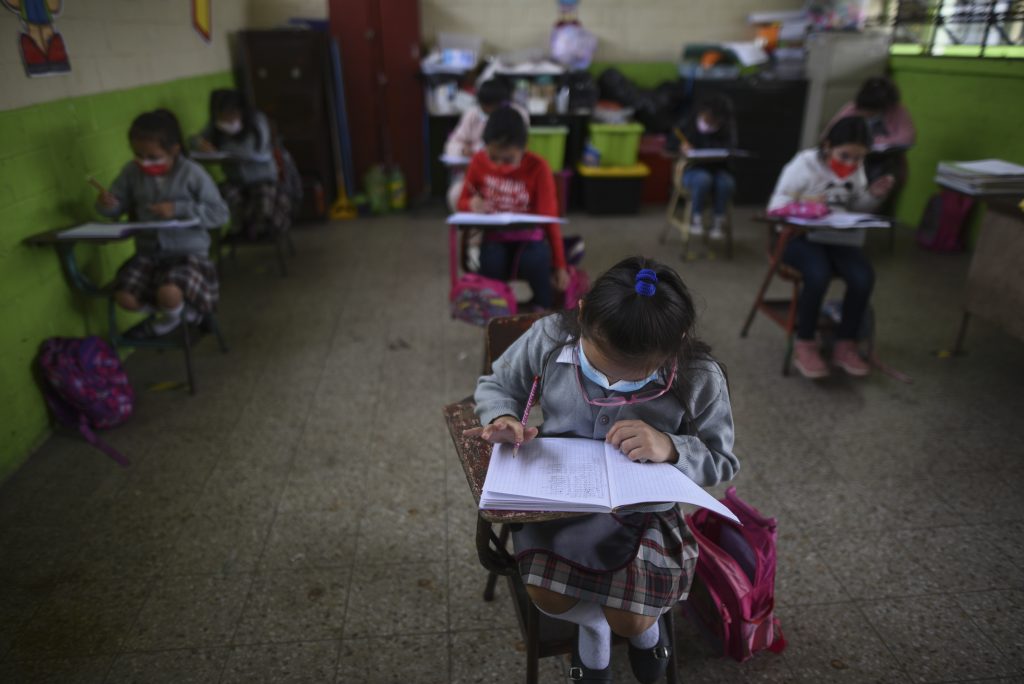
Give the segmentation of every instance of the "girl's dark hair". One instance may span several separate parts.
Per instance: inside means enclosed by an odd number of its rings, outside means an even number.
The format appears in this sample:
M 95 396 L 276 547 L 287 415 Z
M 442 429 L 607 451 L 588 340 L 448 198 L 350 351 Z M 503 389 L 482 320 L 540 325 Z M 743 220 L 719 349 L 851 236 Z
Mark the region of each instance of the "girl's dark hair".
M 130 140 L 152 140 L 157 142 L 161 148 L 168 151 L 175 145 L 181 146 L 183 138 L 179 122 L 174 114 L 166 109 L 158 109 L 138 115 L 133 121 L 130 127 L 128 136 Z
M 731 121 L 734 112 L 734 108 L 731 99 L 726 95 L 719 93 L 712 93 L 701 98 L 697 103 L 694 110 L 698 114 L 702 112 L 708 112 L 714 117 L 717 122 L 724 125 Z
M 574 345 L 582 335 L 600 344 L 604 350 L 625 360 L 648 361 L 655 357 L 674 358 L 678 364 L 678 374 L 672 390 L 684 407 L 688 404 L 690 388 L 686 378 L 688 363 L 699 358 L 710 359 L 711 348 L 695 336 L 696 311 L 692 297 L 679 275 L 671 268 L 645 257 L 634 256 L 622 260 L 599 277 L 583 299 L 582 310 L 573 309 L 560 312 L 560 326 Z M 653 295 L 646 296 L 637 292 L 637 275 L 643 269 L 650 269 L 658 276 Z
M 857 144 L 869 148 L 872 140 L 867 122 L 863 117 L 855 116 L 841 118 L 828 130 L 823 138 L 822 143 L 828 142 L 831 147 L 847 144 Z
M 520 113 L 509 106 L 502 106 L 489 115 L 482 137 L 485 144 L 497 144 L 501 146 L 510 146 L 520 148 L 525 148 L 527 144 L 528 132 L 526 125 Z
M 872 111 L 886 111 L 900 102 L 900 95 L 897 88 L 890 79 L 883 77 L 873 77 L 865 80 L 855 98 L 855 104 L 858 109 Z
M 212 142 L 215 147 L 220 147 L 227 138 L 232 137 L 241 138 L 251 133 L 255 138 L 257 147 L 262 145 L 261 135 L 256 123 L 256 116 L 255 111 L 247 102 L 238 90 L 230 89 L 217 89 L 211 92 L 209 100 L 209 119 L 212 132 Z M 218 116 L 226 112 L 238 112 L 241 118 L 242 128 L 236 135 L 230 136 L 217 128 L 216 123 Z
M 478 104 L 489 107 L 501 105 L 505 103 L 510 99 L 511 95 L 509 88 L 503 81 L 496 79 L 491 79 L 481 84 L 477 91 L 476 97 Z

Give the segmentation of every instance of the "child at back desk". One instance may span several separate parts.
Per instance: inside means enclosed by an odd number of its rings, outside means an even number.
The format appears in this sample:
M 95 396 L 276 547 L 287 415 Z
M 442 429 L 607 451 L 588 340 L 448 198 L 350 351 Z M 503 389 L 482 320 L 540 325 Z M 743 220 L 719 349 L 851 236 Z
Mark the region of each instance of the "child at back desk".
M 474 155 L 468 168 L 458 204 L 458 210 L 479 213 L 505 212 L 528 213 L 557 217 L 558 211 L 553 175 L 545 159 L 526 150 L 527 128 L 519 113 L 510 107 L 502 107 L 490 115 L 483 133 L 485 148 Z M 490 229 L 485 232 L 480 254 L 480 275 L 499 280 L 507 280 L 513 277 L 524 278 L 529 284 L 533 293 L 532 306 L 548 310 L 553 306 L 552 269 L 557 289 L 564 291 L 569 282 L 569 278 L 559 224 L 551 223 L 542 228 L 533 226 L 507 230 Z
M 710 198 L 713 203 L 713 223 L 709 237 L 713 240 L 725 239 L 724 227 L 728 207 L 735 190 L 735 182 L 728 159 L 710 160 L 692 159 L 688 161 L 681 181 L 689 191 L 693 204 L 690 234 L 696 236 L 704 235 L 703 212 Z M 737 146 L 737 135 L 732 103 L 725 95 L 713 94 L 698 101 L 694 109 L 694 114 L 681 125 L 680 151 L 685 155 L 692 150 L 716 148 L 734 150 Z
M 471 157 L 484 147 L 483 132 L 490 115 L 501 106 L 511 106 L 522 116 L 525 123 L 529 126 L 529 114 L 518 105 L 510 103 L 511 94 L 506 84 L 498 79 L 491 79 L 481 84 L 477 92 L 477 106 L 472 107 L 463 113 L 457 125 L 448 136 L 443 153 L 452 157 Z M 455 211 L 461 194 L 465 173 L 461 170 L 453 170 L 447 197 L 449 206 Z
M 192 141 L 194 149 L 206 152 L 221 151 L 238 157 L 222 164 L 227 179 L 220 187 L 235 220 L 234 229 L 250 239 L 269 235 L 274 236 L 289 228 L 291 223 L 291 198 L 279 183 L 279 170 L 275 161 L 272 131 L 265 115 L 249 106 L 238 90 L 218 89 L 210 94 L 210 119 L 206 126 Z
M 134 220 L 149 221 L 196 218 L 200 221 L 197 227 L 144 231 L 135 236 L 136 254 L 118 269 L 115 284 L 115 302 L 125 310 L 158 313 L 126 333 L 132 337 L 147 337 L 167 334 L 181 323 L 186 303 L 192 307 L 189 315 L 210 313 L 216 306 L 219 290 L 216 269 L 208 257 L 211 240 L 208 231 L 227 223 L 229 212 L 213 181 L 203 168 L 183 155 L 180 127 L 174 114 L 166 110 L 157 110 L 139 115 L 130 126 L 129 140 L 135 159 L 125 165 L 108 190 L 101 191 L 96 204 L 97 210 L 107 217 L 116 218 L 126 213 Z
M 671 463 L 702 487 L 733 479 L 740 467 L 733 450 L 734 431 L 727 382 L 708 346 L 695 337 L 695 308 L 688 290 L 674 270 L 646 258 L 634 257 L 622 260 L 599 278 L 577 307 L 539 320 L 493 364 L 493 374 L 480 377 L 475 394 L 476 412 L 483 426 L 466 432 L 494 443 L 528 441 L 539 434 L 605 440 L 634 461 Z M 610 681 L 611 632 L 630 638 L 630 663 L 639 682 L 654 682 L 665 674 L 669 638 L 659 617 L 687 596 L 697 560 L 697 546 L 676 504 L 649 504 L 625 511 L 522 525 L 512 536 L 522 578 L 535 605 L 546 614 L 580 625 L 572 664 L 582 682 Z M 541 428 L 522 428 L 520 417 L 536 376 L 540 377 Z
M 802 273 L 802 284 L 797 307 L 797 337 L 794 347 L 794 365 L 801 374 L 812 379 L 828 376 L 828 367 L 822 358 L 814 338 L 821 307 L 832 276 L 837 275 L 846 283 L 846 290 L 833 353 L 833 362 L 852 376 L 865 376 L 870 366 L 857 354 L 856 341 L 874 284 L 874 270 L 862 247 L 865 240 L 865 229 L 837 231 L 819 230 L 791 239 L 786 246 L 782 261 Z M 882 176 L 869 185 L 862 165 L 871 145 L 868 125 L 862 117 L 848 117 L 839 120 L 828 130 L 819 147 L 802 151 L 784 167 L 769 202 L 768 211 L 776 210 L 794 201 L 813 201 L 826 203 L 833 210 L 871 212 L 877 208 L 893 187 L 894 180 L 891 175 Z

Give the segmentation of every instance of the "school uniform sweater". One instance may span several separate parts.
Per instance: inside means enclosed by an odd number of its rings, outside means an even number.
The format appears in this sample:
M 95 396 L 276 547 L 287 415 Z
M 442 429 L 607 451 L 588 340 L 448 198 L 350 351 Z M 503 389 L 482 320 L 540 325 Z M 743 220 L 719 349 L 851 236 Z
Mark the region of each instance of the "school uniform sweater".
M 867 121 L 872 135 L 872 147 L 905 146 L 909 147 L 914 144 L 916 137 L 916 130 L 908 111 L 902 104 L 898 104 L 886 111 L 880 116 L 869 117 L 866 113 L 858 109 L 854 102 L 847 102 L 836 114 L 830 122 L 825 130 L 829 129 L 840 119 L 853 116 L 861 116 Z
M 261 183 L 276 183 L 278 179 L 278 168 L 274 158 L 270 127 L 266 116 L 260 112 L 256 112 L 254 118 L 256 131 L 249 131 L 235 136 L 219 133 L 220 141 L 217 145 L 218 150 L 241 157 L 256 158 L 244 161 L 232 161 L 222 164 L 224 172 L 230 182 L 246 185 Z M 199 136 L 211 142 L 215 140 L 215 131 L 211 121 L 201 132 Z M 192 139 L 195 147 L 196 139 Z
M 552 170 L 541 156 L 526 151 L 519 166 L 510 171 L 497 168 L 490 160 L 486 151 L 482 150 L 473 156 L 467 170 L 458 204 L 459 211 L 470 212 L 470 201 L 475 194 L 483 197 L 495 212 L 529 213 L 555 217 L 559 214 Z M 553 268 L 559 269 L 567 267 L 559 224 L 551 223 L 542 228 L 531 228 L 516 230 L 487 230 L 484 237 L 485 241 L 540 241 L 546 235 L 551 247 Z
M 587 403 L 581 393 L 580 384 L 591 399 L 619 395 L 595 384 L 578 371 L 572 345 L 567 343 L 567 333 L 560 327 L 557 313 L 539 320 L 494 363 L 492 373 L 479 378 L 475 393 L 476 414 L 485 426 L 501 415 L 521 416 L 535 375 L 542 376 L 539 405 L 544 419 L 540 434 L 546 437 L 576 437 L 603 440 L 617 420 L 641 420 L 667 435 L 678 452 L 677 468 L 700 486 L 710 486 L 734 478 L 741 465 L 733 453 L 734 431 L 727 382 L 718 364 L 709 359 L 691 361 L 687 368 L 679 368 L 676 383 L 683 379 L 690 386 L 685 403 L 680 403 L 673 391 L 651 401 L 625 406 L 601 407 Z M 638 506 L 629 510 L 659 511 L 671 509 L 672 504 Z M 645 389 L 652 389 L 665 382 L 666 378 L 651 382 Z
M 127 163 L 108 190 L 119 200 L 117 206 L 108 209 L 97 203 L 96 210 L 109 218 L 117 218 L 126 212 L 133 221 L 156 221 L 167 220 L 148 209 L 150 205 L 163 202 L 174 202 L 174 219 L 199 218 L 199 226 L 192 228 L 143 231 L 135 236 L 137 253 L 144 256 L 169 257 L 195 254 L 206 256 L 211 245 L 208 230 L 223 226 L 229 219 L 229 210 L 210 176 L 199 164 L 179 155 L 170 171 L 162 176 L 147 176 L 134 161 Z
M 781 207 L 791 202 L 803 200 L 825 202 L 831 209 L 840 211 L 873 212 L 882 201 L 870 194 L 866 176 L 862 165 L 852 174 L 844 178 L 837 177 L 816 147 L 799 152 L 785 167 L 778 180 L 768 205 L 768 212 Z M 824 244 L 863 246 L 865 239 L 865 229 L 823 230 L 809 231 L 807 237 L 809 241 Z

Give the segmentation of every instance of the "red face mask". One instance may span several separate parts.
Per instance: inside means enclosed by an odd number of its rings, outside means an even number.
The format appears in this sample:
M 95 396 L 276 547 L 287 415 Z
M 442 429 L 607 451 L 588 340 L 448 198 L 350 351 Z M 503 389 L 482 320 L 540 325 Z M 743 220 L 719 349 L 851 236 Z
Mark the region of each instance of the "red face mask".
M 149 176 L 159 176 L 164 175 L 171 169 L 171 163 L 165 159 L 163 160 L 136 160 L 136 163 L 142 172 Z
M 854 173 L 860 165 L 856 163 L 845 163 L 840 161 L 833 157 L 829 157 L 829 166 L 836 176 L 842 179 L 847 177 Z

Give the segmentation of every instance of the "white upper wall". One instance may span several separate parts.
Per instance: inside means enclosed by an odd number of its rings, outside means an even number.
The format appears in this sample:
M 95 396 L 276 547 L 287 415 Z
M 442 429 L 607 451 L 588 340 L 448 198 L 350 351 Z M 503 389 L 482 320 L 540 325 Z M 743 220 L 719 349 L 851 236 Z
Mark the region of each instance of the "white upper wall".
M 64 38 L 71 65 L 70 73 L 32 78 L 27 77 L 22 66 L 18 41 L 20 18 L 0 5 L 0 111 L 56 99 L 124 89 L 231 69 L 228 35 L 240 29 L 274 27 L 292 16 L 327 17 L 327 0 L 212 0 L 212 39 L 208 44 L 191 26 L 191 3 L 186 0 L 64 0 L 62 13 L 55 18 L 54 25 Z
M 679 58 L 683 44 L 690 42 L 751 40 L 754 32 L 747 22 L 747 15 L 754 11 L 799 9 L 805 5 L 803 0 L 620 0 L 581 0 L 579 18 L 583 26 L 600 38 L 596 58 L 600 61 L 673 61 Z M 423 41 L 432 46 L 439 31 L 471 34 L 483 38 L 488 49 L 500 52 L 548 45 L 549 34 L 557 16 L 556 0 L 421 0 Z

